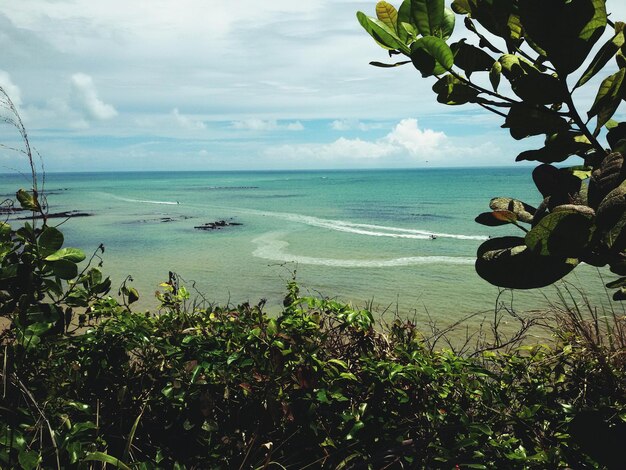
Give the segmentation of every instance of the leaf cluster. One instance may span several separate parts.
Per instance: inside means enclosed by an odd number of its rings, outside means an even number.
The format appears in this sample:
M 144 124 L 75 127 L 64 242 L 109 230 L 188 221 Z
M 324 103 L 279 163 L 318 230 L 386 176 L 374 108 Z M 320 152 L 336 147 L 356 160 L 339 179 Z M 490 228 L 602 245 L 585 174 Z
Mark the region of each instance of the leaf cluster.
M 513 224 L 524 232 L 524 236 L 506 236 L 488 240 L 478 248 L 476 270 L 480 276 L 496 286 L 526 289 L 546 286 L 560 279 L 582 262 L 597 266 L 609 266 L 613 273 L 626 276 L 626 207 L 624 203 L 626 172 L 623 167 L 626 144 L 626 124 L 611 119 L 626 98 L 624 22 L 609 22 L 605 0 L 557 0 L 546 3 L 538 0 L 454 0 L 449 10 L 442 0 L 405 0 L 398 9 L 383 0 L 376 5 L 376 19 L 358 11 L 357 18 L 366 31 L 393 56 L 402 54 L 411 60 L 391 64 L 371 63 L 377 66 L 413 64 L 424 77 L 437 77 L 433 88 L 439 102 L 448 105 L 475 104 L 502 117 L 503 125 L 516 140 L 545 135 L 543 148 L 523 151 L 515 160 L 540 162 L 532 175 L 541 197 L 536 208 L 521 201 L 499 197 L 490 202 L 491 211 L 479 215 L 475 221 L 490 226 Z M 574 100 L 575 91 L 592 85 L 591 79 L 607 70 L 611 70 L 600 83 L 593 103 L 583 120 Z M 464 17 L 465 30 L 478 45 L 470 44 L 466 37 L 450 44 L 455 22 L 455 13 Z M 615 289 L 614 300 L 626 299 L 625 277 L 608 284 Z M 571 157 L 581 158 L 580 165 L 563 168 L 555 166 Z M 595 46 L 605 33 L 610 37 L 592 53 Z

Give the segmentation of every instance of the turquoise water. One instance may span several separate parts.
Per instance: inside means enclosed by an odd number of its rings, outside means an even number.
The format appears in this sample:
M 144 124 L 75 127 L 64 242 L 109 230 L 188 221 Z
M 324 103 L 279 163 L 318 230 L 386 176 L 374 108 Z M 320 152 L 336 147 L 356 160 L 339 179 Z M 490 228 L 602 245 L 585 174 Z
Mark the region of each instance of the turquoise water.
M 536 205 L 537 195 L 528 168 L 267 172 L 223 172 L 59 173 L 45 175 L 50 212 L 77 210 L 92 213 L 91 217 L 69 219 L 62 226 L 67 244 L 90 252 L 104 242 L 104 270 L 117 286 L 129 274 L 142 295 L 141 307 L 148 308 L 156 304 L 153 293 L 172 269 L 212 300 L 219 303 L 267 300 L 269 310 L 278 310 L 293 270 L 305 293 L 335 297 L 362 306 L 369 302 L 380 310 L 398 310 L 404 315 L 428 313 L 435 318 L 450 322 L 472 312 L 492 309 L 499 291 L 476 276 L 473 265 L 476 249 L 485 237 L 519 232 L 515 227 L 491 228 L 476 224 L 473 220 L 478 213 L 486 211 L 491 197 L 508 195 Z M 569 279 L 603 303 L 607 300 L 596 270 L 582 265 Z M 545 306 L 544 294 L 554 299 L 553 287 L 539 291 L 514 293 L 515 305 L 522 310 Z M 0 175 L 0 192 L 9 196 L 19 187 L 28 187 L 28 180 L 18 175 Z M 193 226 L 224 219 L 243 224 L 213 231 L 200 231 Z

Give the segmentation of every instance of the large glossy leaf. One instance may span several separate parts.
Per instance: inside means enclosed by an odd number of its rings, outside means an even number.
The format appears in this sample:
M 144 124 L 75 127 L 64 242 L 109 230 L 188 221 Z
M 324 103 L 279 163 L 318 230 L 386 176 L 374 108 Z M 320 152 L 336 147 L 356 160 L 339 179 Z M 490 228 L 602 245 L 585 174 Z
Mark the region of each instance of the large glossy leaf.
M 548 59 L 554 66 L 561 77 L 565 77 L 580 67 L 594 44 L 602 34 L 607 22 L 605 0 L 524 0 L 519 3 L 519 13 L 525 32 L 525 36 L 545 52 Z
M 566 169 L 560 169 L 548 164 L 542 164 L 534 169 L 532 175 L 533 180 L 537 188 L 544 198 L 550 198 L 564 201 L 558 201 L 563 205 L 565 200 L 569 200 L 570 196 L 575 194 L 580 191 L 581 185 L 581 180 Z
M 475 102 L 479 92 L 455 77 L 451 74 L 447 74 L 435 83 L 432 88 L 435 93 L 437 93 L 437 101 L 444 104 L 451 105 L 459 105 L 471 102 Z
M 441 26 L 444 20 L 444 0 L 411 0 L 411 12 L 414 24 L 416 25 L 419 32 L 422 36 L 436 36 L 438 32 L 441 33 Z
M 61 248 L 63 244 L 64 240 L 63 234 L 57 229 L 53 227 L 46 226 L 43 230 L 38 239 L 39 252 L 42 257 L 45 257 L 55 252 Z
M 61 279 L 68 280 L 72 279 L 76 277 L 78 273 L 78 269 L 76 264 L 70 261 L 63 259 L 57 261 L 51 262 L 52 268 L 54 275 Z
M 620 184 L 619 186 L 608 193 L 601 202 L 598 207 L 596 219 L 597 226 L 601 228 L 609 228 L 614 226 L 622 216 L 626 210 L 626 181 Z
M 515 139 L 519 140 L 529 136 L 544 134 L 554 134 L 569 128 L 568 122 L 556 113 L 541 106 L 534 106 L 522 103 L 514 103 L 510 109 L 504 124 L 502 128 L 509 128 L 511 136 Z
M 445 6 L 443 20 L 441 24 L 439 29 L 435 32 L 435 36 L 439 37 L 444 40 L 449 39 L 452 34 L 454 30 L 456 18 L 454 12 L 449 8 Z
M 452 10 L 456 13 L 461 15 L 470 14 L 472 10 L 469 0 L 454 0 L 451 5 Z
M 415 67 L 421 72 L 423 77 L 434 75 L 440 75 L 451 69 L 454 64 L 454 56 L 449 46 L 442 39 L 430 36 L 420 38 L 411 45 L 411 59 Z
M 619 152 L 612 152 L 602 160 L 600 167 L 593 171 L 589 185 L 588 198 L 589 204 L 593 207 L 598 207 L 603 199 L 608 195 L 608 193 L 616 188 L 623 182 L 625 177 L 624 172 L 624 161 L 623 154 Z
M 612 59 L 625 43 L 625 39 L 623 31 L 619 31 L 608 41 L 603 45 L 576 84 L 574 88 L 577 88 L 583 85 L 592 78 Z
M 571 271 L 577 264 L 577 260 L 537 255 L 531 252 L 524 243 L 524 239 L 519 237 L 504 237 L 487 240 L 480 246 L 477 253 L 476 270 L 481 277 L 494 285 L 506 288 L 529 289 L 547 286 L 560 279 Z
M 394 6 L 384 1 L 379 1 L 376 5 L 376 12 L 377 18 L 392 30 L 397 32 L 397 26 L 398 12 Z
M 555 77 L 551 75 L 536 72 L 524 74 L 515 79 L 511 83 L 512 89 L 517 96 L 527 103 L 534 104 L 552 104 L 565 102 L 566 96 L 566 92 L 561 82 Z
M 63 248 L 45 257 L 45 261 L 57 261 L 63 259 L 74 262 L 79 262 L 85 260 L 85 255 L 83 251 L 79 249 L 73 248 Z
M 532 223 L 533 217 L 537 210 L 536 208 L 516 199 L 501 197 L 495 197 L 497 198 L 492 198 L 489 205 L 492 210 L 497 211 L 510 211 L 514 213 L 519 221 L 527 223 Z
M 412 23 L 411 10 L 411 0 L 404 0 L 398 10 L 397 23 L 397 32 L 398 36 L 403 43 L 407 44 L 409 41 L 410 35 L 407 30 L 408 29 L 402 25 L 410 24 L 413 29 L 416 29 Z
M 475 221 L 480 224 L 487 226 L 497 226 L 517 223 L 517 216 L 514 212 L 507 210 L 493 210 L 495 211 L 482 213 L 475 218 Z
M 592 216 L 575 210 L 564 210 L 551 213 L 541 219 L 525 236 L 525 242 L 531 251 L 537 254 L 568 258 L 579 258 L 589 243 L 592 233 Z
M 515 2 L 504 0 L 495 1 L 491 0 L 455 0 L 452 4 L 452 10 L 459 14 L 466 14 L 477 21 L 488 31 L 492 34 L 502 38 L 506 41 L 509 46 L 513 47 L 519 43 L 521 27 L 518 15 L 515 13 L 516 7 Z
M 614 226 L 607 230 L 604 236 L 603 241 L 608 248 L 612 250 L 622 251 L 622 250 L 626 249 L 626 211 L 624 211 Z
M 490 71 L 496 60 L 481 49 L 472 45 L 465 43 L 465 39 L 462 40 L 451 45 L 450 48 L 454 55 L 454 64 L 458 67 L 465 71 L 468 77 L 475 71 Z
M 376 42 L 384 48 L 391 50 L 398 50 L 406 54 L 410 54 L 410 49 L 400 40 L 395 31 L 390 29 L 386 24 L 377 19 L 371 18 L 359 11 L 357 14 L 357 19 L 362 26 L 373 38 Z
M 626 122 L 619 122 L 607 132 L 607 141 L 612 149 L 615 150 L 620 143 L 622 141 L 626 139 Z
M 603 80 L 601 84 L 593 104 L 588 113 L 589 119 L 597 115 L 597 122 L 595 131 L 596 135 L 604 125 L 614 114 L 622 100 L 626 98 L 626 82 L 624 79 L 626 75 L 626 69 L 620 69 L 619 71 Z
M 40 206 L 36 196 L 33 192 L 30 192 L 20 188 L 16 194 L 17 199 L 23 209 L 27 210 L 36 211 L 40 211 Z
M 570 156 L 575 154 L 582 153 L 592 148 L 591 143 L 585 135 L 579 132 L 571 131 L 564 131 L 548 137 L 543 148 L 535 150 L 530 150 L 522 152 L 517 156 L 516 161 L 538 161 L 544 163 L 552 163 L 564 161 Z
M 522 57 L 511 54 L 505 54 L 499 57 L 498 61 L 501 65 L 501 70 L 503 74 L 508 80 L 513 81 L 523 75 L 530 73 L 540 73 L 540 71 L 530 62 Z

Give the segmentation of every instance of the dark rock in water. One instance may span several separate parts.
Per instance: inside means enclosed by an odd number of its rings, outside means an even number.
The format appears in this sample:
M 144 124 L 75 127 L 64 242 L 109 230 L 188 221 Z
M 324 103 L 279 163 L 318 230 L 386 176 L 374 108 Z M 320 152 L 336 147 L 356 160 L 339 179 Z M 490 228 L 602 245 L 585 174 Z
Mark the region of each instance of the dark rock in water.
M 24 209 L 20 207 L 4 206 L 0 206 L 0 214 L 11 214 L 24 211 Z
M 207 223 L 200 226 L 193 227 L 196 229 L 208 231 L 211 230 L 218 230 L 224 227 L 233 226 L 238 226 L 243 224 L 224 220 L 217 220 L 219 221 L 211 222 Z
M 46 218 L 50 219 L 51 218 L 66 218 L 83 217 L 92 216 L 93 214 L 83 212 L 75 211 L 66 211 L 62 212 L 52 213 L 46 215 Z M 33 217 L 20 217 L 15 220 L 28 220 Z M 40 214 L 36 214 L 33 218 L 40 219 L 44 218 Z
M 186 220 L 191 218 L 191 216 L 186 216 L 182 215 L 184 216 L 174 217 L 163 217 L 159 219 L 159 222 L 164 223 L 174 222 L 177 221 L 182 220 Z

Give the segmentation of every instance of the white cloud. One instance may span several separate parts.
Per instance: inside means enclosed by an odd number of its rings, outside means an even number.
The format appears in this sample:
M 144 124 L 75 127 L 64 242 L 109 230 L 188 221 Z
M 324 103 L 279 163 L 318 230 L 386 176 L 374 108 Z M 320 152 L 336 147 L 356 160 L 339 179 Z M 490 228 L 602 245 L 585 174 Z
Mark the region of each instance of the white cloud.
M 104 103 L 99 97 L 95 85 L 91 76 L 83 73 L 77 73 L 71 76 L 72 92 L 72 97 L 75 102 L 88 117 L 97 120 L 107 120 L 117 116 L 117 111 L 112 105 Z
M 365 123 L 358 120 L 352 119 L 338 119 L 331 122 L 330 126 L 333 130 L 340 131 L 346 131 L 353 130 L 366 131 L 374 129 L 378 129 L 382 127 L 382 125 L 378 123 Z
M 416 119 L 402 119 L 396 126 L 391 133 L 388 134 L 385 139 L 390 143 L 404 148 L 410 152 L 413 156 L 426 158 L 431 155 L 436 155 L 440 153 L 449 145 L 447 136 L 443 132 L 439 132 L 428 129 L 421 130 Z
M 275 120 L 266 120 L 253 118 L 244 120 L 234 121 L 232 123 L 232 127 L 238 130 L 261 131 L 275 131 L 280 130 L 297 131 L 301 131 L 305 128 L 300 121 L 296 121 L 284 124 L 280 124 Z
M 172 109 L 172 115 L 180 127 L 187 129 L 194 129 L 198 130 L 207 128 L 203 121 L 198 120 L 194 120 L 184 115 L 180 114 L 178 108 Z
M 352 166 L 360 164 L 383 166 L 409 166 L 420 163 L 426 163 L 450 166 L 467 164 L 468 158 L 473 158 L 473 162 L 481 164 L 493 163 L 493 158 L 499 154 L 499 148 L 489 142 L 481 142 L 478 146 L 467 143 L 457 144 L 443 132 L 419 128 L 417 119 L 403 119 L 385 136 L 376 140 L 350 139 L 342 137 L 330 143 L 314 143 L 283 145 L 266 149 L 264 153 L 267 157 L 284 159 L 286 161 L 302 161 L 308 164 L 332 162 L 333 166 Z
M 3 70 L 0 70 L 0 85 L 5 91 L 13 102 L 15 106 L 20 107 L 22 104 L 21 91 L 19 87 L 14 84 L 9 73 Z
M 397 147 L 385 142 L 374 142 L 357 139 L 347 139 L 342 137 L 331 143 L 327 144 L 312 144 L 284 145 L 268 149 L 264 152 L 267 156 L 301 160 L 309 162 L 314 161 L 338 161 L 375 160 L 392 155 L 397 152 Z

